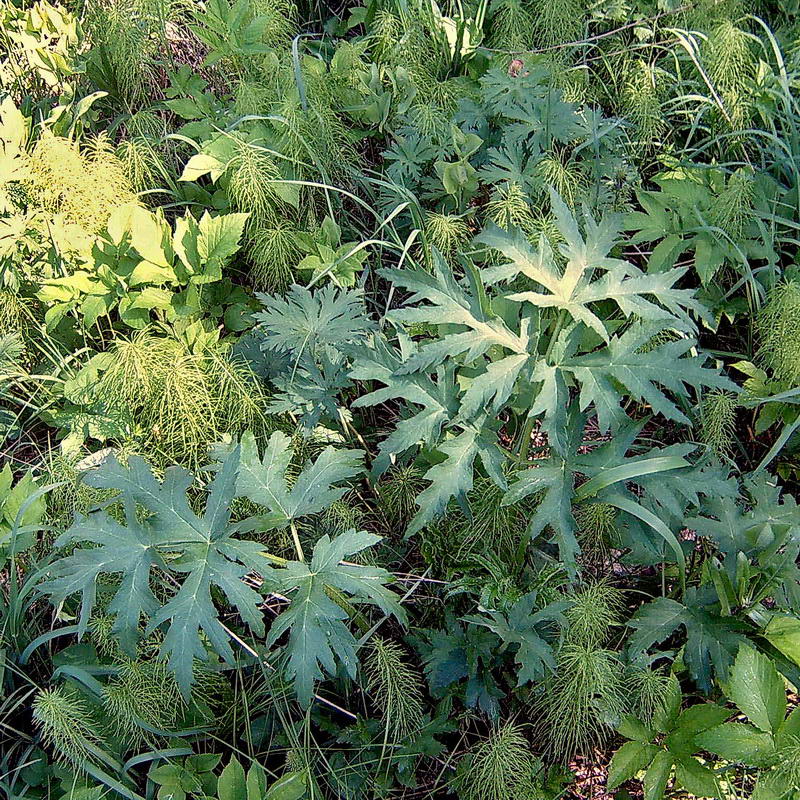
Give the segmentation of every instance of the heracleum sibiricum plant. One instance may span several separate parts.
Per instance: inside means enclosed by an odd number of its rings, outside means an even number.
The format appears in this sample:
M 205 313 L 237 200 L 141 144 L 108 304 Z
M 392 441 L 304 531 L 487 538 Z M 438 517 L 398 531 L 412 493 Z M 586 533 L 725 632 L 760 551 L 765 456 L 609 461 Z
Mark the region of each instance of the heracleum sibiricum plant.
M 431 273 L 408 269 L 385 270 L 382 275 L 410 294 L 406 307 L 391 311 L 386 320 L 398 327 L 429 324 L 441 333 L 415 342 L 403 337 L 399 348 L 381 335 L 368 346 L 358 349 L 351 378 L 378 381 L 385 386 L 357 399 L 355 408 L 401 398 L 411 402 L 393 431 L 381 444 L 372 471 L 378 477 L 392 462 L 420 445 L 443 455 L 424 475 L 430 485 L 417 498 L 419 509 L 407 531 L 412 535 L 444 513 L 452 498 L 464 503 L 474 484 L 477 465 L 502 489 L 510 487 L 502 502 L 509 505 L 545 491 L 544 499 L 529 528 L 532 537 L 551 527 L 562 559 L 573 566 L 578 550 L 571 507 L 575 489 L 569 464 L 581 435 L 577 413 L 591 409 L 597 414 L 601 433 L 617 430 L 627 418 L 620 402 L 645 403 L 674 422 L 689 424 L 690 420 L 671 397 L 686 398 L 703 387 L 732 387 L 694 348 L 695 318 L 708 320 L 708 313 L 690 291 L 675 286 L 686 270 L 646 275 L 629 262 L 610 256 L 618 237 L 613 216 L 598 223 L 587 216 L 584 231 L 556 193 L 550 196 L 563 242 L 558 259 L 544 235 L 534 248 L 521 232 L 490 228 L 477 238 L 477 243 L 500 252 L 506 261 L 488 266 L 471 265 L 461 282 L 440 257 Z M 555 460 L 545 469 L 521 469 L 506 480 L 507 449 L 498 446 L 506 413 L 515 415 L 517 467 L 523 467 L 529 454 L 533 427 L 539 424 Z M 612 333 L 594 309 L 604 303 L 616 308 L 621 320 Z
M 235 656 L 214 601 L 218 590 L 230 599 L 257 635 L 266 634 L 258 593 L 240 580 L 252 569 L 277 590 L 293 593 L 297 599 L 272 626 L 268 640 L 274 645 L 284 632 L 290 632 L 285 669 L 304 705 L 310 703 L 315 682 L 335 670 L 337 659 L 354 678 L 357 665 L 354 637 L 347 626 L 353 602 L 365 602 L 405 622 L 405 613 L 396 596 L 385 585 L 392 577 L 384 570 L 339 562 L 377 543 L 381 537 L 352 529 L 332 538 L 325 534 L 315 543 L 309 567 L 295 527 L 299 519 L 320 512 L 343 495 L 347 487 L 335 486 L 359 474 L 360 452 L 327 447 L 314 462 L 307 465 L 289 488 L 285 474 L 291 458 L 290 439 L 283 433 L 272 434 L 262 457 L 251 432 L 229 448 L 209 487 L 205 511 L 197 514 L 185 498 L 193 476 L 181 467 L 169 467 L 160 483 L 144 460 L 133 456 L 124 467 L 112 456 L 87 482 L 97 487 L 120 490 L 124 511 L 124 525 L 100 509 L 78 519 L 55 545 L 91 543 L 54 562 L 41 589 L 58 603 L 80 593 L 79 628 L 85 630 L 97 601 L 96 582 L 104 575 L 120 575 L 120 582 L 103 610 L 115 618 L 113 630 L 125 652 L 133 653 L 141 636 L 140 620 L 166 628 L 159 655 L 167 660 L 185 699 L 189 697 L 197 672 L 193 662 L 210 660 L 210 650 L 231 664 Z M 230 503 L 241 495 L 269 510 L 262 525 L 269 529 L 291 528 L 297 561 L 271 557 L 258 542 L 236 537 L 248 524 L 230 522 Z M 166 602 L 160 600 L 153 584 L 160 584 L 167 591 Z M 140 519 L 139 505 L 151 513 Z

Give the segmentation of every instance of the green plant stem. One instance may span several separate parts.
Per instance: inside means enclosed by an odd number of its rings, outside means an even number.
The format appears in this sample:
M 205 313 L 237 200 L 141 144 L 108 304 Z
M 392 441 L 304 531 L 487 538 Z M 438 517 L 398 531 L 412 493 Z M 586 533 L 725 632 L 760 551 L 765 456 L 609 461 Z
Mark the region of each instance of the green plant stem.
M 527 461 L 528 454 L 530 446 L 533 429 L 536 419 L 529 415 L 525 422 L 521 436 L 521 440 L 518 452 L 520 463 Z
M 290 522 L 290 527 L 292 538 L 299 561 L 304 562 L 305 560 L 304 553 L 300 541 L 298 532 L 294 522 Z

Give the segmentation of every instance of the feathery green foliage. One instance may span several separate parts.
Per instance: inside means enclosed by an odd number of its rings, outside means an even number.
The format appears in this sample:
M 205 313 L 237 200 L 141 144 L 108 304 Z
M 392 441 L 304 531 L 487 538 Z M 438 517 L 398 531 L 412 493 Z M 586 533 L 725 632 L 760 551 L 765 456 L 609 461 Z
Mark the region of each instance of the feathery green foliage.
M 736 411 L 739 404 L 738 398 L 734 395 L 723 390 L 713 390 L 704 396 L 699 408 L 702 440 L 720 456 L 727 454 L 730 450 L 735 438 Z
M 614 652 L 600 648 L 595 644 L 567 643 L 560 650 L 557 658 L 558 664 L 554 677 L 549 681 L 546 690 L 535 703 L 534 708 L 543 725 L 542 745 L 555 758 L 566 762 L 576 754 L 587 754 L 593 746 L 601 745 L 611 733 L 610 727 L 623 709 L 625 702 L 623 668 Z
M 33 717 L 46 743 L 54 749 L 57 758 L 80 765 L 84 760 L 92 760 L 99 738 L 92 725 L 93 719 L 88 705 L 72 690 L 60 686 L 42 690 L 36 696 L 32 705 Z
M 489 733 L 488 737 L 473 747 L 459 762 L 456 783 L 460 796 L 472 800 L 503 800 L 508 797 L 517 800 L 531 796 L 537 764 L 531 753 L 529 744 L 525 737 L 521 726 L 512 722 L 507 722 Z
M 770 293 L 766 302 L 756 320 L 756 328 L 759 338 L 758 354 L 763 363 L 773 372 L 778 379 L 790 386 L 796 386 L 800 380 L 800 352 L 798 348 L 800 329 L 800 284 L 792 279 L 775 287 Z
M 387 731 L 396 741 L 412 733 L 418 726 L 423 713 L 423 700 L 420 677 L 407 661 L 407 654 L 399 644 L 376 637 L 370 642 L 371 648 L 365 659 L 364 669 L 367 678 L 366 687 L 380 711 Z

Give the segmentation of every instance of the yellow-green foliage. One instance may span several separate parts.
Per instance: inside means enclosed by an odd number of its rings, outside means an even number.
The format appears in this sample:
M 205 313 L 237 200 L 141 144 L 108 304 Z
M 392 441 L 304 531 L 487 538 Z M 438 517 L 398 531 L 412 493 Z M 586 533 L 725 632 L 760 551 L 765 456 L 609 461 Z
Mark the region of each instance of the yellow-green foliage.
M 29 316 L 22 298 L 13 292 L 4 289 L 0 289 L 0 335 L 11 332 L 22 333 L 27 326 Z
M 635 130 L 635 143 L 640 150 L 647 150 L 656 146 L 667 129 L 661 106 L 661 100 L 658 82 L 658 74 L 652 65 L 642 59 L 637 58 L 627 62 L 625 69 L 625 77 L 621 97 L 621 106 L 623 114 L 633 123 Z
M 526 800 L 537 797 L 533 783 L 537 765 L 529 744 L 523 734 L 522 726 L 509 721 L 492 731 L 487 738 L 471 748 L 459 763 L 455 782 L 459 797 L 465 800 Z
M 424 712 L 422 688 L 422 682 L 419 674 L 408 662 L 407 654 L 398 643 L 376 637 L 365 659 L 364 668 L 367 681 L 367 691 L 371 693 L 373 700 L 380 710 L 387 732 L 399 740 L 413 732 L 418 726 Z
M 610 627 L 620 624 L 624 607 L 624 599 L 620 590 L 604 581 L 584 585 L 574 596 L 572 605 L 565 614 L 569 624 L 566 637 L 568 641 L 589 646 L 599 646 L 606 640 Z
M 178 338 L 157 335 L 146 329 L 129 338 L 119 337 L 112 346 L 113 358 L 109 367 L 102 375 L 97 390 L 110 403 L 123 406 L 131 412 L 139 427 L 137 438 L 141 450 L 161 464 L 181 463 L 195 468 L 205 463 L 207 447 L 227 433 L 235 435 L 247 429 L 262 433 L 270 427 L 270 419 L 265 411 L 266 398 L 257 379 L 244 364 L 231 359 L 225 350 L 217 346 L 194 351 Z
M 303 259 L 303 254 L 298 245 L 295 235 L 297 231 L 292 221 L 276 216 L 267 221 L 246 227 L 247 240 L 245 244 L 245 251 L 250 267 L 250 277 L 253 285 L 257 290 L 270 292 L 284 290 L 292 281 L 294 274 L 294 267 Z
M 663 709 L 667 698 L 670 679 L 669 674 L 662 669 L 653 669 L 649 667 L 637 667 L 631 669 L 626 677 L 629 694 L 629 708 L 636 717 L 646 723 L 651 721 L 654 714 Z
M 151 89 L 155 89 L 158 57 L 162 58 L 167 46 L 166 25 L 172 15 L 171 0 L 91 0 L 87 4 L 86 25 L 91 41 L 98 53 L 98 60 L 119 99 L 132 104 L 144 100 Z
M 288 45 L 297 31 L 298 25 L 296 4 L 290 0 L 250 0 L 250 8 L 253 16 L 266 21 L 263 30 L 262 41 L 270 46 Z
M 107 716 L 107 723 L 113 734 L 128 744 L 143 743 L 149 736 L 140 723 L 156 729 L 165 730 L 174 729 L 180 720 L 184 705 L 179 688 L 165 661 L 157 659 L 145 661 L 126 659 L 119 667 L 116 674 L 103 687 L 103 708 Z
M 235 153 L 227 168 L 229 179 L 228 194 L 234 208 L 243 212 L 250 212 L 255 221 L 262 221 L 271 217 L 276 203 L 276 195 L 270 182 L 283 178 L 272 156 L 261 147 L 249 143 L 235 136 Z
M 767 301 L 756 319 L 756 330 L 760 342 L 758 356 L 762 363 L 772 371 L 777 379 L 792 387 L 800 385 L 800 283 L 790 280 L 779 283 L 770 293 Z
M 387 60 L 393 49 L 398 43 L 402 29 L 400 19 L 391 11 L 387 9 L 381 9 L 376 12 L 370 32 L 369 44 L 374 57 L 379 61 Z
M 534 36 L 534 18 L 527 4 L 521 0 L 503 0 L 493 6 L 493 13 L 491 17 L 491 43 L 493 47 L 511 51 L 527 50 L 531 47 Z
M 725 121 L 731 128 L 738 129 L 746 126 L 752 113 L 752 89 L 751 82 L 755 74 L 757 62 L 752 52 L 750 36 L 729 19 L 725 18 L 712 28 L 703 49 L 706 70 L 711 83 L 720 98 L 723 108 L 721 113 Z
M 616 533 L 617 511 L 615 507 L 607 503 L 597 502 L 582 504 L 574 510 L 575 517 L 578 528 L 577 536 L 584 553 L 590 555 L 602 555 L 606 553 Z
M 32 200 L 49 214 L 60 215 L 68 222 L 79 226 L 88 233 L 97 233 L 105 227 L 112 212 L 120 206 L 138 202 L 124 167 L 111 148 L 109 140 L 100 134 L 82 149 L 74 142 L 45 130 L 30 154 L 27 165 L 28 171 L 27 189 Z
M 546 154 L 536 165 L 536 175 L 540 182 L 544 193 L 549 187 L 553 187 L 568 204 L 574 204 L 581 190 L 584 180 L 579 164 L 575 161 L 570 159 L 569 153 L 565 150 L 557 149 Z
M 425 222 L 425 231 L 430 245 L 439 250 L 446 258 L 451 259 L 463 248 L 470 236 L 469 228 L 463 218 L 459 215 L 428 212 Z
M 33 703 L 33 718 L 46 744 L 53 748 L 56 758 L 60 761 L 69 761 L 79 765 L 85 759 L 91 759 L 99 739 L 95 731 L 94 720 L 86 703 L 75 691 L 61 686 L 38 691 Z
M 495 190 L 486 206 L 485 212 L 487 219 L 505 230 L 509 230 L 514 227 L 518 227 L 528 231 L 533 225 L 533 216 L 527 196 L 522 188 L 516 183 L 502 184 Z
M 739 168 L 728 177 L 725 187 L 717 199 L 713 207 L 713 223 L 720 228 L 733 240 L 739 240 L 743 235 L 745 227 L 753 216 L 753 202 L 755 194 L 754 171 L 750 168 Z
M 586 7 L 583 0 L 533 0 L 531 12 L 537 43 L 540 47 L 551 47 L 580 39 L 583 35 Z
M 18 100 L 25 94 L 43 90 L 57 94 L 67 89 L 69 80 L 75 73 L 83 38 L 82 31 L 77 18 L 68 8 L 42 0 L 31 3 L 20 3 L 9 0 L 1 0 L 0 5 L 0 87 Z
M 704 396 L 700 405 L 701 439 L 712 448 L 717 455 L 722 456 L 729 452 L 735 440 L 735 432 L 736 410 L 738 406 L 737 396 L 723 390 L 712 390 Z
M 588 753 L 591 747 L 604 741 L 612 733 L 603 719 L 612 719 L 624 709 L 625 701 L 622 665 L 615 652 L 598 648 L 596 644 L 579 644 L 567 643 L 559 650 L 556 671 L 540 694 L 535 706 L 542 719 L 542 744 L 553 757 L 566 762 L 577 753 Z M 605 707 L 605 713 L 601 718 L 598 701 Z
M 416 497 L 424 488 L 425 484 L 422 478 L 422 473 L 414 466 L 393 467 L 384 475 L 377 487 L 377 491 L 382 510 L 391 522 L 400 525 L 406 524 L 416 511 Z

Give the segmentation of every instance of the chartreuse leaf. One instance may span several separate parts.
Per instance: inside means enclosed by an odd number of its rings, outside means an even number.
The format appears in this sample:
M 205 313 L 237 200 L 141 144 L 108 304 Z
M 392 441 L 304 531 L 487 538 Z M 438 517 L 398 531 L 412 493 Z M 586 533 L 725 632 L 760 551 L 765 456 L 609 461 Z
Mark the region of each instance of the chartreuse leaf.
M 776 614 L 770 618 L 764 632 L 765 639 L 785 656 L 796 664 L 800 665 L 800 619 L 793 616 Z
M 742 645 L 731 670 L 727 694 L 751 723 L 727 722 L 706 731 L 696 737 L 697 744 L 726 759 L 758 767 L 766 767 L 774 764 L 776 751 L 784 731 L 796 724 L 791 719 L 785 720 L 787 702 L 783 680 L 768 657 L 748 645 Z
M 648 743 L 652 741 L 655 735 L 654 730 L 636 717 L 630 714 L 622 714 L 619 721 L 616 726 L 619 733 L 629 739 L 642 743 Z
M 727 695 L 757 728 L 767 733 L 776 734 L 784 720 L 787 705 L 785 689 L 783 680 L 769 658 L 748 645 L 742 645 L 731 670 Z
M 87 544 L 92 547 L 78 547 L 69 555 L 54 561 L 40 590 L 58 604 L 74 594 L 81 594 L 78 629 L 84 632 L 96 601 L 98 581 L 105 576 L 119 576 L 106 611 L 114 616 L 113 631 L 128 650 L 133 652 L 143 620 L 150 631 L 165 624 L 166 629 L 160 652 L 167 657 L 182 690 L 188 694 L 192 681 L 192 659 L 207 659 L 206 640 L 223 659 L 234 660 L 227 632 L 218 617 L 211 590 L 219 590 L 258 636 L 264 634 L 259 595 L 240 579 L 252 569 L 268 577 L 270 564 L 262 555 L 259 543 L 235 539 L 229 521 L 229 505 L 234 496 L 241 449 L 232 448 L 211 485 L 205 511 L 200 517 L 190 508 L 186 495 L 193 477 L 181 467 L 169 467 L 160 483 L 144 461 L 133 455 L 125 467 L 112 456 L 85 479 L 96 488 L 117 490 L 124 509 L 125 523 L 119 522 L 102 509 L 81 517 L 56 541 L 56 547 Z M 154 580 L 167 572 L 171 576 L 159 593 L 174 591 L 163 607 L 154 592 Z
M 12 487 L 13 477 L 11 466 L 7 464 L 0 472 L 0 555 L 11 540 L 14 527 L 18 528 L 15 543 L 15 550 L 19 552 L 33 544 L 35 540 L 30 531 L 25 531 L 26 527 L 35 525 L 41 522 L 46 512 L 46 500 L 44 494 L 37 485 L 31 471 L 25 473 Z
M 216 795 L 219 800 L 299 800 L 305 794 L 306 788 L 305 774 L 298 772 L 290 772 L 285 774 L 268 787 L 264 770 L 255 760 L 245 774 L 244 769 L 237 757 L 233 756 L 218 778 Z
M 614 755 L 610 764 L 608 786 L 612 789 L 644 770 L 644 796 L 657 800 L 663 796 L 670 776 L 674 767 L 676 785 L 699 797 L 718 797 L 718 789 L 715 773 L 696 758 L 695 754 L 700 747 L 697 738 L 706 732 L 717 730 L 730 713 L 725 707 L 711 703 L 698 703 L 680 713 L 681 689 L 676 678 L 671 675 L 665 701 L 653 720 L 653 730 L 631 715 L 624 715 L 617 727 L 620 733 L 630 739 Z
M 238 250 L 245 223 L 249 215 L 244 213 L 234 213 L 224 214 L 213 217 L 206 211 L 198 222 L 189 214 L 176 219 L 172 245 L 180 259 L 185 275 L 181 276 L 186 281 L 195 284 L 202 284 L 217 281 L 222 278 L 222 269 Z
M 673 758 L 670 753 L 664 750 L 660 750 L 655 756 L 646 773 L 643 781 L 644 795 L 645 800 L 660 800 L 664 797 L 664 793 L 674 764 Z
M 729 709 L 713 703 L 699 703 L 689 707 L 681 712 L 673 728 L 665 738 L 664 743 L 671 752 L 678 755 L 689 757 L 697 750 L 695 738 L 698 734 L 716 727 L 730 716 Z
M 691 794 L 697 797 L 719 797 L 719 786 L 713 771 L 699 762 L 695 757 L 690 756 L 679 756 L 676 760 L 676 783 Z
M 281 613 L 270 629 L 267 644 L 272 645 L 289 630 L 287 674 L 294 681 L 298 698 L 303 705 L 310 704 L 315 683 L 327 674 L 335 675 L 337 660 L 351 678 L 355 677 L 357 667 L 356 640 L 346 624 L 349 614 L 344 604 L 365 603 L 377 605 L 384 613 L 393 615 L 405 625 L 405 613 L 396 596 L 385 587 L 392 577 L 385 569 L 342 563 L 342 560 L 376 544 L 381 537 L 362 531 L 350 530 L 331 540 L 326 534 L 317 543 L 310 563 L 296 561 L 287 563 L 284 569 L 273 573 L 276 588 L 293 596 L 289 607 Z
M 615 752 L 609 765 L 607 784 L 608 789 L 614 789 L 624 782 L 633 778 L 641 771 L 648 767 L 660 751 L 656 745 L 634 741 L 627 741 L 620 749 Z
M 299 800 L 306 795 L 306 778 L 304 772 L 291 772 L 283 775 L 269 787 L 263 800 Z M 249 794 L 247 800 L 259 800 L 261 799 Z

